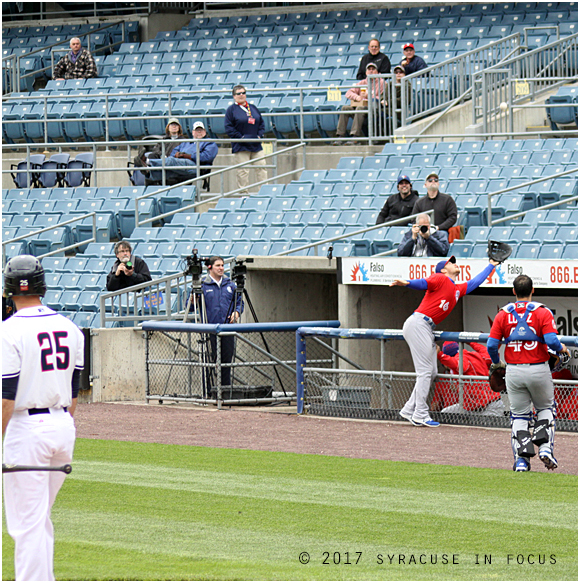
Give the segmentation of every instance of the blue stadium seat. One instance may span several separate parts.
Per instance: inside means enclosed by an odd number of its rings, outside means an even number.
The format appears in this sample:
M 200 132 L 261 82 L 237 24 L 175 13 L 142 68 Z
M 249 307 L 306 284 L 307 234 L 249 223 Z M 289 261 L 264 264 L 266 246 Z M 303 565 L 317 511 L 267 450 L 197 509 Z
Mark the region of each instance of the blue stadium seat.
M 536 256 L 540 259 L 560 259 L 562 255 L 564 249 L 564 245 L 559 243 L 543 243 L 539 252 L 540 253 Z
M 542 246 L 540 244 L 530 243 L 521 243 L 518 247 L 514 254 L 514 258 L 522 259 L 534 259 L 538 257 L 540 250 Z

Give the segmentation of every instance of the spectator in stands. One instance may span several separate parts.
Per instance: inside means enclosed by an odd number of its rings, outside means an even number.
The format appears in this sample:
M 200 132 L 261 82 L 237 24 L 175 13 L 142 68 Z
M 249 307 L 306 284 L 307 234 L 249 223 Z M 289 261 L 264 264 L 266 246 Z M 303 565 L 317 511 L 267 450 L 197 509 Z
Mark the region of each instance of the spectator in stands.
M 123 289 L 152 280 L 148 267 L 144 260 L 139 257 L 132 255 L 132 247 L 128 241 L 118 241 L 114 247 L 114 252 L 117 258 L 111 270 L 107 276 L 106 287 L 108 291 L 117 291 Z
M 367 117 L 366 113 L 359 112 L 356 110 L 367 110 L 368 106 L 368 98 L 367 94 L 368 80 L 366 78 L 358 82 L 356 87 L 349 89 L 346 94 L 346 98 L 351 101 L 351 105 L 343 105 L 337 128 L 337 137 L 342 138 L 346 136 L 348 121 L 350 117 L 354 118 L 350 133 L 351 137 L 355 138 L 363 136 L 363 125 Z M 381 100 L 384 96 L 384 91 L 385 83 L 383 78 L 374 78 L 371 82 L 371 98 Z M 378 73 L 376 63 L 369 63 L 366 68 L 366 75 L 375 75 Z M 336 140 L 332 145 L 355 145 L 358 143 L 356 140 L 344 142 Z
M 420 57 L 415 54 L 414 44 L 410 43 L 406 43 L 403 47 L 404 58 L 402 60 L 400 64 L 405 68 L 405 74 L 408 75 L 428 67 L 427 63 Z
M 173 117 L 169 119 L 165 132 L 165 140 L 173 140 L 173 142 L 167 142 L 164 144 L 158 141 L 150 151 L 146 146 L 140 146 L 137 157 L 133 160 L 136 166 L 143 166 L 147 157 L 155 159 L 161 158 L 163 147 L 165 147 L 165 156 L 169 157 L 176 146 L 176 141 L 186 139 L 181 125 L 178 118 Z
M 82 49 L 80 39 L 75 37 L 70 42 L 71 51 L 62 57 L 55 66 L 53 73 L 53 80 L 92 78 L 98 76 L 97 67 L 93 57 L 87 49 Z
M 376 224 L 380 224 L 391 221 L 411 215 L 413 207 L 419 196 L 417 191 L 412 189 L 412 184 L 408 175 L 399 174 L 397 185 L 398 193 L 391 195 L 385 203 L 376 220 Z
M 366 79 L 366 68 L 368 64 L 372 62 L 376 65 L 378 73 L 383 74 L 389 74 L 391 71 L 391 64 L 389 58 L 380 51 L 380 43 L 376 38 L 372 38 L 370 41 L 368 46 L 369 52 L 362 57 L 357 74 L 356 79 L 360 81 Z
M 398 247 L 397 252 L 398 256 L 413 257 L 447 257 L 449 249 L 449 244 L 447 232 L 438 230 L 430 224 L 430 219 L 428 214 L 420 214 L 417 218 L 415 223 L 409 231 L 404 236 Z
M 200 166 L 208 166 L 212 164 L 218 153 L 218 147 L 214 142 L 208 141 L 201 141 L 207 136 L 204 124 L 200 121 L 195 121 L 193 128 L 193 137 L 196 141 L 195 142 L 183 141 L 176 147 L 171 152 L 170 156 L 165 159 L 165 167 L 171 169 L 166 171 L 166 181 L 171 184 L 186 180 L 191 179 L 197 176 L 197 148 L 199 147 Z M 163 159 L 153 159 L 149 157 L 144 159 L 135 159 L 135 165 L 149 167 L 161 167 L 163 163 Z M 158 182 L 162 181 L 162 171 L 152 170 L 149 172 L 151 181 Z
M 434 397 L 431 404 L 431 410 L 439 410 L 444 413 L 460 413 L 471 412 L 489 416 L 504 416 L 504 406 L 499 393 L 492 391 L 487 380 L 475 381 L 463 384 L 463 407 L 459 402 L 459 394 L 457 385 L 453 381 L 450 383 L 446 380 L 436 382 Z M 488 354 L 486 348 L 472 341 L 469 345 L 474 351 L 463 350 L 463 374 L 471 376 L 482 376 L 487 377 L 491 359 Z M 454 375 L 459 375 L 459 346 L 457 342 L 445 342 L 442 348 L 436 346 L 438 360 Z
M 228 107 L 225 116 L 225 129 L 229 137 L 235 139 L 261 139 L 265 132 L 265 123 L 260 112 L 256 106 L 247 102 L 245 86 L 237 85 L 233 89 L 234 104 Z M 257 182 L 265 181 L 268 177 L 265 166 L 266 162 L 263 156 L 261 142 L 232 142 L 232 150 L 235 165 L 255 159 L 254 165 L 256 172 Z M 246 189 L 249 181 L 249 169 L 247 166 L 237 169 L 237 182 L 238 188 Z M 247 190 L 242 190 L 240 194 L 248 194 Z
M 455 202 L 451 196 L 439 191 L 439 178 L 437 173 L 433 172 L 428 175 L 425 184 L 427 191 L 427 195 L 419 198 L 413 207 L 412 214 L 423 213 L 430 210 L 434 210 L 434 223 L 438 230 L 448 231 L 457 221 L 457 207 Z

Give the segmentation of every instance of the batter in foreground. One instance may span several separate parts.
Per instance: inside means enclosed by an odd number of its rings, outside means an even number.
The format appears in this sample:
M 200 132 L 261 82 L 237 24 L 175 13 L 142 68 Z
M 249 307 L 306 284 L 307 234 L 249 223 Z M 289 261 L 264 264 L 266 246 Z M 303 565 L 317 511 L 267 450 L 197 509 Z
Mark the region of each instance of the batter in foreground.
M 38 259 L 32 256 L 23 255 L 12 258 L 7 264 L 4 273 L 4 294 L 14 300 L 18 312 L 2 323 L 2 428 L 4 439 L 4 463 L 48 467 L 71 463 L 75 440 L 75 428 L 72 416 L 76 405 L 81 371 L 84 364 L 84 336 L 77 326 L 65 317 L 42 305 L 40 299 L 46 292 L 44 271 Z M 53 581 L 54 534 L 50 516 L 52 506 L 65 478 L 64 472 L 29 471 L 4 474 L 4 494 L 7 528 L 15 543 L 15 581 Z

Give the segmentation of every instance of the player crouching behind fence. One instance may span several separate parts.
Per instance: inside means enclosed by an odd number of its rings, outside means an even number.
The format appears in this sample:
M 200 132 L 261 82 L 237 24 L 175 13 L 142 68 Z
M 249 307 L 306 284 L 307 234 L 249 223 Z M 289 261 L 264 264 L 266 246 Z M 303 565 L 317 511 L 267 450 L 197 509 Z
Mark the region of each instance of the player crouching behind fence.
M 539 457 L 548 470 L 552 470 L 558 467 L 554 452 L 554 386 L 548 362 L 550 357 L 548 348 L 569 357 L 569 350 L 559 341 L 552 312 L 543 304 L 531 301 L 534 290 L 532 279 L 526 275 L 520 275 L 513 281 L 513 291 L 517 301 L 501 308 L 494 320 L 487 343 L 488 351 L 493 363 L 489 372 L 505 367 L 505 382 L 510 403 L 512 431 L 511 441 L 514 458 L 513 470 L 517 472 L 531 471 L 530 458 L 536 455 L 534 446 L 538 447 Z M 498 348 L 501 341 L 505 342 L 504 362 L 500 360 Z M 531 434 L 530 425 L 534 418 L 533 407 L 536 419 Z
M 496 416 L 502 417 L 504 413 L 504 406 L 500 394 L 492 391 L 487 381 L 475 380 L 463 383 L 463 407 L 459 402 L 458 383 L 453 379 L 447 379 L 436 382 L 434 394 L 430 409 L 444 413 L 475 413 L 479 415 Z M 487 376 L 491 360 L 485 348 L 474 342 L 469 344 L 474 351 L 463 350 L 463 375 L 472 376 Z M 459 346 L 457 342 L 444 342 L 442 349 L 437 345 L 437 359 L 455 375 L 459 375 Z
M 222 257 L 213 256 L 206 260 L 207 273 L 206 277 L 202 279 L 201 288 L 205 305 L 205 323 L 216 324 L 237 323 L 244 308 L 241 294 L 236 293 L 237 285 L 224 275 L 224 261 Z M 222 365 L 233 362 L 235 351 L 235 336 L 221 336 L 221 361 Z M 231 386 L 231 366 L 221 366 L 221 386 Z M 215 334 L 209 335 L 211 350 L 211 359 L 215 364 L 217 357 L 217 338 Z M 208 377 L 208 383 L 211 388 L 214 384 Z M 197 308 L 202 311 L 201 306 Z M 190 310 L 194 310 L 193 305 Z

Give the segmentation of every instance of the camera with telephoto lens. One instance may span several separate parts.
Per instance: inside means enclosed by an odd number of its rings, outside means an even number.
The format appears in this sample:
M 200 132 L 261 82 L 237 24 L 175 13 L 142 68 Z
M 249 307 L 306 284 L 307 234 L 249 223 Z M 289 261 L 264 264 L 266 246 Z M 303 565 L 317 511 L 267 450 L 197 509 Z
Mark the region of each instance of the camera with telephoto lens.
M 423 233 L 427 233 L 429 231 L 429 227 L 426 225 L 421 225 L 420 227 L 420 231 Z
M 198 277 L 202 275 L 203 269 L 203 262 L 202 258 L 197 255 L 197 249 L 192 249 L 192 253 L 190 256 L 186 256 L 185 258 L 187 266 L 185 270 L 185 274 L 194 277 Z
M 132 270 L 133 268 L 133 263 L 130 261 L 126 261 L 128 262 L 124 262 L 124 264 L 127 270 Z

